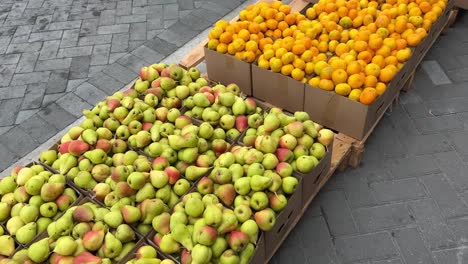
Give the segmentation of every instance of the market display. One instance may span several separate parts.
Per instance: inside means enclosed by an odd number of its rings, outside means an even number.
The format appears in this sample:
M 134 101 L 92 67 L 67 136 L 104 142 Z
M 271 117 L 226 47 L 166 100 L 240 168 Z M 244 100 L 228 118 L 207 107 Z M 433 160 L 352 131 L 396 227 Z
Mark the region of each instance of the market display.
M 304 177 L 320 163 L 333 139 L 334 133 L 313 122 L 305 112 L 287 113 L 278 108 L 272 108 L 252 98 L 244 98 L 236 85 L 209 84 L 196 68 L 185 70 L 176 65 L 155 64 L 141 69 L 140 77 L 131 89 L 113 94 L 92 109 L 83 111 L 86 118 L 79 126 L 71 127 L 58 144 L 40 154 L 39 163 L 17 168 L 0 182 L 2 220 L 5 230 L 0 239 L 4 244 L 0 251 L 1 258 L 30 263 L 168 263 L 248 263 L 254 254 L 259 237 L 273 228 L 277 217 L 285 207 Z M 153 244 L 137 248 L 140 238 Z
M 356 0 L 344 1 L 321 0 L 303 13 L 291 12 L 291 7 L 278 1 L 270 3 L 260 2 L 249 6 L 239 13 L 239 20 L 231 23 L 223 20 L 218 21 L 209 33 L 208 49 L 234 56 L 239 59 L 268 70 L 288 76 L 296 80 L 324 90 L 331 91 L 366 105 L 370 105 L 385 92 L 388 84 L 411 56 L 414 47 L 418 46 L 444 11 L 447 1 L 442 0 L 426 1 L 395 0 L 379 1 Z

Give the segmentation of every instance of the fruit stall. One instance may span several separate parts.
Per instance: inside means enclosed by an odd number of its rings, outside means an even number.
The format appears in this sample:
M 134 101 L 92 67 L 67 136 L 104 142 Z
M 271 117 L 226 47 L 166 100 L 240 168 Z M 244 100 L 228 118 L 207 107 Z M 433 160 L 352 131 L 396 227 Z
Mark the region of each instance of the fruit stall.
M 31 163 L 16 167 L 0 183 L 0 263 L 162 263 L 268 263 L 320 190 L 336 170 L 359 165 L 365 142 L 385 112 L 389 110 L 401 91 L 409 88 L 415 69 L 448 22 L 454 1 L 362 0 L 321 0 L 315 4 L 301 0 L 294 0 L 288 5 L 275 1 L 263 1 L 249 6 L 231 21 L 217 21 L 206 39 L 178 64 L 155 63 L 141 68 L 139 77 L 123 90 L 109 96 L 91 109 L 83 110 L 84 119 L 79 126 L 72 127 L 52 146 Z M 207 64 L 207 76 L 195 66 L 203 61 Z

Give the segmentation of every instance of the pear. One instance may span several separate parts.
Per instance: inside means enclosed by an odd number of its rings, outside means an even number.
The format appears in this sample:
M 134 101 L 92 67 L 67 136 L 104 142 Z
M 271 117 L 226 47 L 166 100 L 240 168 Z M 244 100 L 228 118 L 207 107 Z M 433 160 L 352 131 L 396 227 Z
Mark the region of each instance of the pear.
M 222 223 L 223 217 L 223 213 L 221 209 L 218 206 L 214 205 L 208 205 L 206 208 L 206 209 L 203 214 L 203 217 L 207 225 L 217 226 Z
M 121 253 L 122 249 L 122 244 L 112 233 L 108 232 L 105 237 L 105 241 L 103 246 L 102 249 L 105 257 L 108 258 L 112 258 L 116 257 Z
M 207 168 L 199 167 L 191 165 L 192 166 L 188 166 L 185 172 L 185 176 L 188 180 L 195 181 L 207 174 L 210 169 L 211 168 Z
M 45 238 L 43 239 L 30 245 L 28 249 L 28 257 L 33 261 L 37 263 L 44 263 L 47 259 L 50 253 L 49 246 L 49 238 Z
M 255 246 L 251 243 L 249 243 L 241 253 L 240 251 L 240 262 L 237 263 L 242 264 L 246 264 L 250 263 L 250 261 L 252 257 L 254 254 L 255 250 Z
M 11 205 L 8 204 L 4 202 L 0 202 L 0 221 L 5 221 L 6 219 L 10 217 Z
M 122 224 L 118 226 L 115 233 L 115 237 L 123 243 L 129 242 L 135 239 L 135 234 L 133 230 L 129 225 L 125 224 Z
M 223 212 L 222 221 L 220 225 L 219 225 L 217 229 L 218 233 L 223 234 L 230 232 L 236 229 L 238 225 L 238 221 L 236 216 L 232 210 L 230 209 L 224 209 Z
M 7 176 L 0 181 L 0 192 L 1 194 L 5 194 L 13 192 L 16 189 L 17 185 L 13 176 Z
M 163 253 L 171 254 L 179 252 L 180 248 L 180 246 L 177 241 L 173 238 L 171 234 L 167 234 L 162 237 L 160 242 L 159 245 L 160 248 Z
M 171 216 L 169 213 L 165 212 L 155 217 L 152 221 L 152 225 L 154 229 L 154 230 L 163 235 L 165 235 L 169 233 L 170 231 L 170 227 L 169 225 Z
M 191 251 L 193 247 L 192 236 L 189 231 L 189 230 L 186 225 L 180 224 L 176 224 L 173 229 L 171 229 L 172 238 L 181 244 L 186 248 Z
M 25 225 L 18 229 L 15 236 L 19 243 L 25 244 L 29 242 L 36 236 L 37 232 L 37 224 L 34 222 L 33 222 Z
M 135 246 L 135 244 L 134 242 L 131 242 L 124 244 L 121 251 L 119 255 L 112 260 L 115 260 L 117 262 L 119 262 L 123 260 Z
M 18 216 L 14 216 L 8 220 L 6 224 L 6 228 L 11 235 L 15 235 L 18 230 L 26 224 L 21 220 L 22 219 Z
M 83 156 L 90 160 L 93 164 L 101 164 L 105 162 L 107 158 L 107 155 L 105 151 L 101 149 L 93 149 L 95 150 L 88 151 L 83 154 Z
M 140 203 L 141 202 L 147 199 L 150 199 L 155 197 L 155 190 L 152 184 L 150 183 L 146 183 L 136 194 L 136 202 Z
M 65 184 L 61 183 L 46 183 L 42 186 L 41 191 L 41 196 L 44 201 L 47 202 L 55 201 L 63 192 L 65 188 Z
M 253 175 L 251 178 L 250 182 L 250 186 L 253 191 L 262 191 L 266 189 L 271 186 L 272 182 L 273 182 L 272 178 L 258 175 Z
M 9 256 L 14 252 L 15 248 L 15 242 L 13 238 L 11 236 L 7 235 L 4 235 L 0 236 L 0 245 L 2 245 L 0 248 L 0 255 L 5 256 Z M 48 246 L 47 247 L 48 249 Z
M 66 154 L 62 154 L 59 159 L 60 163 L 59 170 L 60 174 L 65 175 L 66 175 L 69 170 L 77 166 L 78 162 L 76 157 L 69 153 L 64 153 Z
M 55 243 L 55 245 L 54 252 L 64 256 L 71 256 L 76 250 L 78 245 L 77 244 L 73 238 L 69 236 L 63 236 L 65 237 L 60 237 Z
M 198 263 L 202 264 L 203 263 L 210 263 L 210 261 L 212 257 L 212 253 L 211 248 L 200 244 L 196 244 L 198 245 L 194 246 L 191 254 L 192 256 L 192 263 Z
M 120 211 L 112 211 L 104 215 L 104 221 L 109 227 L 116 228 L 122 224 L 123 223 L 123 219 L 122 215 Z
M 83 244 L 84 248 L 91 251 L 95 251 L 99 249 L 101 246 L 103 242 L 104 238 L 104 231 L 102 230 L 92 230 L 88 232 L 83 236 Z
M 41 217 L 36 221 L 37 227 L 37 232 L 38 234 L 47 229 L 48 226 L 52 223 L 52 219 L 45 217 Z

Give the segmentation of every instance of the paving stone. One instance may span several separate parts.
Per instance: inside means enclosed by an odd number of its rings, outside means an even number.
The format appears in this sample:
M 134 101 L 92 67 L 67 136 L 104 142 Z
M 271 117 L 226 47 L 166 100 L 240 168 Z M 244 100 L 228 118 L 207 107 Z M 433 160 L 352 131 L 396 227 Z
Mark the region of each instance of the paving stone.
M 94 86 L 87 82 L 84 82 L 75 89 L 74 93 L 83 99 L 90 104 L 93 105 L 97 104 L 98 102 L 103 100 L 107 97 L 105 93 Z
M 457 153 L 453 151 L 449 152 L 435 154 L 436 161 L 441 170 L 452 183 L 452 186 L 459 192 L 468 190 L 468 177 L 465 176 L 468 175 L 468 167 L 461 160 Z
M 99 75 L 101 76 L 96 76 L 89 79 L 89 83 L 103 91 L 107 94 L 112 94 L 122 88 L 125 84 L 118 81 L 106 74 L 103 73 Z
M 457 263 L 455 264 L 462 263 L 462 264 L 467 262 L 465 261 L 468 260 L 468 246 L 462 246 L 458 248 L 457 248 L 438 251 L 434 252 L 435 259 L 441 264 L 444 263 Z
M 464 82 L 468 81 L 468 68 L 458 68 L 447 72 L 448 75 L 453 82 Z
M 39 143 L 43 143 L 46 141 L 58 132 L 58 130 L 56 129 L 50 124 L 43 119 L 39 116 L 39 115 L 35 114 L 34 115 L 28 118 L 28 119 L 21 123 L 20 128 L 28 133 L 35 141 Z
M 447 222 L 448 225 L 455 235 L 458 242 L 465 243 L 468 241 L 468 217 L 463 217 L 459 218 L 453 219 L 448 219 Z
M 44 95 L 43 101 L 41 107 L 44 107 L 50 104 L 55 102 L 59 99 L 65 95 L 64 91 L 63 93 L 59 93 L 49 94 Z M 40 110 L 39 108 L 35 110 Z
M 75 91 L 73 90 L 82 83 L 88 79 L 86 78 L 81 79 L 69 80 L 68 82 L 66 91 L 69 92 Z
M 115 16 L 116 10 L 103 10 L 100 15 L 99 21 L 99 25 L 101 26 L 104 25 L 113 25 L 115 22 Z
M 423 186 L 422 186 L 418 180 L 413 178 L 414 179 L 406 179 L 393 181 L 375 182 L 370 184 L 370 188 L 374 191 L 374 194 L 377 200 L 381 202 L 399 201 L 403 201 L 419 199 L 423 198 L 427 196 Z
M 395 179 L 400 179 L 418 176 L 431 174 L 433 173 L 437 173 L 441 171 L 437 165 L 433 156 L 431 155 L 421 155 L 419 156 L 414 156 L 391 160 L 388 164 L 389 165 L 389 169 L 391 173 Z
M 430 117 L 422 118 L 415 119 L 414 122 L 419 131 L 423 134 L 428 134 L 437 133 L 442 131 L 453 130 L 459 130 L 463 129 L 463 125 L 461 121 L 456 117 L 458 116 L 451 114 L 453 115 L 447 115 Z
M 390 234 L 386 232 L 378 232 L 380 233 L 367 234 L 350 237 L 338 238 L 335 240 L 335 244 L 338 254 L 343 262 L 347 263 L 347 262 L 363 260 L 369 259 L 384 258 L 389 258 L 397 255 L 397 251 L 392 241 Z
M 135 23 L 131 24 L 130 29 L 130 40 L 146 40 L 146 32 L 147 28 L 146 26 L 146 22 L 142 22 L 144 23 Z
M 24 53 L 22 54 L 19 62 L 17 65 L 15 72 L 18 73 L 28 73 L 33 71 L 34 69 L 35 64 L 39 55 L 39 52 L 33 52 L 31 53 Z
M 357 172 L 350 175 L 346 175 L 344 178 L 343 188 L 350 206 L 352 208 L 356 208 L 360 207 L 377 205 L 378 204 L 374 194 L 370 187 L 366 177 L 363 177 L 362 173 Z
M 125 33 L 129 32 L 129 24 L 119 24 L 117 25 L 99 26 L 97 30 L 97 34 L 110 34 L 121 33 Z
M 403 264 L 403 262 L 399 259 L 393 259 L 389 260 L 385 260 L 375 261 L 371 263 L 373 264 Z
M 142 22 L 146 22 L 147 20 L 147 16 L 143 14 L 144 15 L 128 15 L 120 16 L 116 17 L 116 24 L 126 24 Z
M 188 14 L 188 15 L 181 17 L 180 21 L 184 24 L 191 27 L 196 30 L 203 30 L 211 26 L 213 24 L 212 23 L 204 19 L 198 17 L 191 14 Z
M 131 52 L 131 54 L 132 54 L 147 62 L 149 63 L 147 64 L 151 64 L 160 62 L 164 57 L 165 56 L 143 45 Z
M 357 232 L 357 229 L 355 225 L 352 217 L 351 212 L 346 202 L 346 197 L 342 191 L 331 191 L 322 193 L 319 199 L 326 220 L 330 229 L 330 233 L 334 236 L 344 235 L 349 234 L 353 234 Z
M 0 145 L 4 146 L 10 150 L 9 153 L 14 153 L 16 157 L 20 157 L 28 153 L 39 145 L 29 134 L 27 134 L 24 130 L 17 126 L 16 126 L 0 136 L 0 140 L 1 144 Z
M 181 46 L 197 35 L 198 32 L 192 29 L 186 25 L 180 22 L 176 22 L 176 23 L 163 32 L 158 36 L 161 39 L 169 42 L 179 47 Z
M 75 94 L 73 93 L 67 93 L 67 94 L 58 100 L 57 99 L 57 104 L 77 118 L 83 116 L 82 111 L 85 109 L 91 109 L 93 105 L 91 105 L 81 98 Z
M 0 65 L 0 86 L 7 86 L 9 85 L 15 70 L 15 65 L 11 64 L 13 65 Z
M 97 28 L 99 24 L 99 19 L 86 19 L 88 20 L 84 20 L 82 24 L 81 30 L 79 31 L 80 35 L 81 36 L 96 35 L 97 33 Z
M 131 51 L 132 51 L 139 47 L 145 43 L 145 40 L 136 40 L 132 41 L 129 41 L 128 50 Z
M 50 31 L 34 33 L 31 33 L 29 38 L 29 42 L 43 41 L 52 40 L 61 39 L 63 32 L 62 30 L 57 30 L 55 31 Z
M 42 60 L 37 61 L 35 68 L 35 71 L 42 71 L 57 70 L 66 69 L 70 68 L 70 67 L 72 60 L 71 58 L 58 58 L 60 59 Z
M 215 18 L 219 16 L 219 14 L 211 10 L 209 10 L 202 8 L 196 8 L 198 9 L 194 9 L 191 14 L 200 18 L 205 19 L 212 23 L 215 23 L 217 19 Z
M 40 81 L 47 82 L 48 80 L 50 75 L 50 71 L 46 71 L 42 72 L 38 72 L 26 73 L 14 74 L 11 84 L 14 85 L 22 85 L 26 84 L 37 83 L 37 80 L 42 80 Z
M 88 78 L 91 78 L 95 76 L 101 72 L 103 72 L 101 71 L 107 67 L 107 65 L 97 65 L 95 66 L 90 66 L 89 69 Z
M 408 154 L 417 154 L 415 155 L 445 152 L 449 151 L 454 149 L 453 148 L 448 141 L 443 135 L 437 134 L 430 134 L 432 135 L 410 136 L 402 139 L 403 145 L 405 145 L 408 150 Z
M 125 52 L 120 52 L 122 53 L 111 53 L 109 57 L 109 64 L 111 64 L 115 62 L 126 54 Z
M 175 19 L 179 18 L 179 16 L 178 12 L 179 8 L 178 4 L 167 4 L 163 6 L 163 16 L 165 20 L 168 19 Z
M 19 60 L 21 55 L 19 54 L 7 54 L 5 55 L 1 55 L 0 58 L 0 65 L 7 64 L 17 64 Z
M 78 57 L 87 56 L 91 55 L 93 46 L 82 46 L 80 47 L 75 47 L 69 48 L 59 49 L 57 56 L 58 58 L 69 57 Z
M 450 84 L 451 82 L 447 75 L 445 73 L 440 66 L 437 61 L 431 60 L 427 61 L 422 61 L 421 66 L 435 85 Z
M 58 70 L 51 73 L 48 83 L 47 82 L 46 94 L 57 93 L 61 93 L 65 91 L 67 87 L 67 83 L 68 79 L 69 71 L 68 69 L 64 70 Z
M 39 108 L 42 104 L 43 97 L 45 93 L 46 88 L 46 84 L 44 83 L 35 84 L 37 83 L 33 84 L 29 84 L 26 90 L 24 99 L 23 100 L 21 107 L 22 110 L 29 109 L 34 109 Z
M 282 245 L 280 250 L 275 255 L 272 259 L 272 263 L 305 263 L 328 264 L 336 264 L 340 263 L 338 258 L 328 231 L 327 224 L 323 217 L 319 216 L 320 217 L 304 217 L 298 224 Z
M 393 204 L 389 205 L 385 205 L 366 208 L 361 208 L 353 210 L 352 214 L 356 222 L 361 233 L 367 233 L 381 231 L 386 230 L 397 227 L 405 226 L 414 223 L 414 220 L 412 219 L 408 210 L 404 204 Z
M 190 10 L 194 8 L 194 1 L 192 0 L 177 0 L 178 6 L 179 4 L 179 9 L 182 10 Z
M 129 83 L 136 78 L 136 74 L 127 68 L 117 63 L 113 63 L 105 68 L 103 72 L 117 80 L 125 84 Z
M 20 98 L 24 97 L 25 92 L 27 87 L 26 85 L 22 85 L 20 86 L 13 86 L 2 88 L 0 88 L 0 100 L 15 98 Z
M 409 203 L 409 207 L 411 212 L 415 219 L 427 243 L 431 249 L 435 249 L 453 247 L 456 243 L 455 238 L 447 226 L 442 217 L 440 211 L 436 206 L 433 201 L 428 199 L 428 200 L 413 201 Z
M 418 118 L 429 117 L 433 116 L 430 111 L 426 106 L 425 104 L 419 103 L 408 103 L 410 104 L 405 104 L 404 107 L 406 111 L 412 119 L 413 118 Z
M 0 145 L 0 171 L 2 171 L 7 168 L 13 163 L 17 160 L 19 159 L 18 155 L 6 148 L 6 146 Z
M 212 2 L 204 2 L 201 6 L 201 8 L 209 10 L 214 12 L 222 16 L 228 13 L 231 9 L 223 5 L 222 5 L 215 1 L 210 1 Z
M 60 46 L 60 48 L 64 48 L 75 47 L 77 43 L 80 31 L 79 29 L 71 29 L 69 30 L 65 30 L 63 34 Z
M 153 5 L 144 7 L 140 6 L 136 6 L 132 8 L 132 14 L 140 15 L 144 14 L 151 15 L 155 17 L 162 17 L 163 15 L 163 6 L 161 5 Z
M 464 128 L 468 128 L 468 112 L 464 112 L 462 113 L 457 113 L 456 115 L 463 124 Z
M 0 113 L 2 113 L 0 116 L 0 124 L 2 124 L 2 126 L 6 126 L 13 125 L 15 122 L 18 110 L 19 110 L 22 100 L 22 98 L 16 98 L 12 99 L 8 99 L 0 100 Z
M 452 218 L 457 217 L 464 216 L 468 215 L 468 208 L 466 204 L 462 201 L 443 174 L 437 174 L 423 177 L 422 181 L 439 207 L 446 218 Z
M 461 82 L 457 83 L 450 84 L 431 87 L 426 87 L 422 92 L 418 92 L 418 95 L 425 100 L 441 100 L 458 98 L 463 97 L 468 97 L 468 90 L 464 88 L 466 88 L 467 82 Z
M 111 43 L 112 39 L 112 35 L 110 34 L 108 35 L 93 35 L 80 37 L 78 41 L 78 45 L 81 46 L 98 45 L 107 44 Z
M 91 60 L 92 59 L 88 56 L 84 56 L 80 57 L 73 57 L 72 60 L 70 68 L 70 72 L 69 79 L 75 79 L 86 78 L 88 75 L 89 68 Z
M 41 109 L 38 113 L 39 116 L 46 121 L 54 126 L 56 129 L 61 130 L 67 126 L 71 123 L 77 119 L 71 114 L 55 103 L 52 103 L 46 107 Z
M 126 67 L 136 73 L 139 73 L 141 67 L 149 63 L 142 60 L 142 59 L 135 56 L 131 54 L 128 54 L 124 56 L 117 61 L 120 64 Z
M 392 232 L 392 235 L 395 239 L 402 253 L 402 255 L 406 263 L 416 263 L 433 264 L 434 262 L 432 258 L 431 253 L 425 246 L 420 234 L 417 228 L 406 228 L 402 229 L 399 229 Z
M 107 65 L 108 63 L 110 53 L 111 45 L 109 44 L 105 44 L 107 45 L 95 45 L 93 49 L 93 53 L 91 57 L 91 60 L 90 65 Z
M 145 45 L 146 46 L 163 55 L 166 56 L 173 53 L 177 48 L 176 45 L 173 44 L 161 39 L 157 37 L 152 40 L 146 42 Z
M 40 60 L 42 60 L 55 59 L 61 42 L 60 40 L 52 40 L 50 41 L 45 41 L 40 52 L 39 59 Z
M 24 43 L 10 44 L 6 52 L 9 53 L 21 53 L 28 52 L 39 51 L 40 50 L 42 46 L 42 42 L 32 42 L 30 43 Z
M 112 41 L 111 52 L 126 52 L 128 48 L 129 34 L 127 33 L 123 33 L 121 34 L 114 34 L 113 37 Z

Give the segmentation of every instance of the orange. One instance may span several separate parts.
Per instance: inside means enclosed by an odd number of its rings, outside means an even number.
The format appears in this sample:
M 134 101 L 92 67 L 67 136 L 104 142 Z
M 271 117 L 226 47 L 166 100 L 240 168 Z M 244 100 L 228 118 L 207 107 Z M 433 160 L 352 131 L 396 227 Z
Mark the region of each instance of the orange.
M 375 88 L 378 95 L 382 95 L 386 90 L 386 85 L 384 83 L 380 82 L 378 82 Z
M 328 51 L 328 45 L 327 41 L 322 41 L 318 44 L 317 48 L 320 52 L 324 53 Z
M 279 11 L 285 14 L 289 14 L 291 11 L 291 7 L 288 5 L 283 4 L 278 8 L 278 12 Z
M 346 70 L 347 65 L 346 61 L 337 57 L 334 57 L 329 60 L 329 62 L 330 66 L 334 69 L 341 69 Z
M 305 51 L 306 48 L 305 47 L 303 44 L 295 44 L 292 48 L 292 52 L 296 55 L 302 55 Z
M 321 79 L 319 82 L 318 87 L 324 90 L 331 91 L 335 90 L 334 89 L 334 85 L 332 81 L 330 80 L 325 79 Z
M 291 75 L 292 71 L 294 70 L 294 66 L 290 64 L 286 64 L 288 65 L 283 65 L 281 69 L 281 73 L 284 75 L 288 76 Z
M 241 29 L 237 35 L 239 36 L 237 37 L 245 41 L 249 41 L 250 37 L 250 32 L 246 29 Z
M 295 55 L 294 54 L 290 52 L 287 52 L 282 56 L 281 57 L 282 62 L 285 66 L 285 64 L 289 64 L 293 62 L 295 58 Z
M 353 90 L 349 93 L 348 98 L 355 101 L 359 101 L 360 97 L 361 92 L 362 94 L 362 90 L 360 89 L 351 89 Z
M 248 41 L 245 45 L 245 47 L 246 51 L 257 52 L 258 48 L 258 46 L 257 42 L 256 42 L 252 40 Z
M 391 52 L 391 49 L 387 46 L 385 45 L 383 46 L 379 49 L 376 51 L 376 55 L 380 55 L 384 57 L 390 56 Z
M 290 25 L 290 26 L 296 23 L 296 16 L 293 14 L 288 14 L 284 17 L 284 21 Z
M 278 58 L 282 58 L 282 56 L 288 52 L 285 48 L 278 48 L 275 53 L 276 57 Z
M 371 63 L 366 66 L 365 67 L 365 73 L 368 77 L 369 75 L 377 77 L 380 75 L 380 68 L 377 64 Z
M 399 50 L 406 48 L 407 44 L 407 41 L 404 39 L 397 39 L 396 42 L 396 49 Z
M 361 93 L 359 99 L 359 100 L 362 104 L 369 105 L 373 103 L 377 97 L 378 95 L 375 89 L 373 88 L 365 88 Z
M 375 21 L 375 25 L 379 28 L 385 28 L 389 25 L 390 21 L 388 17 L 383 15 L 379 15 Z
M 415 33 L 412 33 L 407 36 L 406 40 L 409 46 L 415 47 L 416 46 L 420 43 L 422 39 L 420 35 Z
M 224 43 L 220 43 L 217 47 L 216 50 L 217 52 L 222 53 L 226 53 L 228 48 L 228 45 Z
M 328 51 L 333 52 L 334 52 L 336 48 L 339 43 L 337 40 L 331 40 L 328 45 Z
M 267 27 L 272 30 L 276 29 L 278 24 L 278 23 L 279 22 L 274 19 L 268 19 L 266 22 Z
M 269 61 L 264 59 L 262 60 L 259 59 L 258 64 L 259 67 L 265 69 L 269 69 L 270 65 L 269 67 Z
M 360 40 L 356 41 L 355 42 L 353 48 L 355 51 L 359 52 L 363 51 L 367 49 L 367 42 Z
M 311 20 L 316 18 L 316 12 L 314 8 L 308 8 L 306 11 L 306 15 L 310 20 L 311 18 Z
M 305 70 L 304 70 L 307 75 L 309 75 L 313 73 L 314 72 L 314 68 L 315 66 L 313 62 L 307 62 L 305 68 Z
M 313 59 L 313 54 L 311 50 L 307 50 L 303 52 L 301 56 L 301 59 L 306 62 L 311 62 Z
M 398 63 L 398 59 L 394 56 L 388 56 L 390 57 L 386 57 L 385 60 L 385 64 L 388 65 L 397 65 Z
M 233 46 L 235 50 L 239 52 L 240 51 L 244 50 L 245 47 L 245 43 L 243 39 L 238 38 L 233 41 Z
M 319 74 L 321 79 L 328 79 L 328 80 L 332 79 L 333 68 L 331 66 L 327 66 L 323 68 L 320 72 L 320 74 Z
M 314 77 L 310 79 L 308 83 L 310 85 L 316 87 L 318 87 L 320 82 L 320 78 L 318 77 Z
M 365 77 L 363 75 L 359 74 L 353 74 L 349 76 L 348 81 L 347 81 L 351 88 L 356 89 L 362 87 L 363 83 L 364 85 Z
M 353 61 L 349 63 L 348 63 L 346 71 L 347 71 L 348 75 L 351 75 L 360 73 L 362 70 L 361 66 L 358 62 L 354 61 Z
M 332 76 L 331 76 L 334 83 L 334 84 L 338 84 L 345 83 L 347 81 L 348 75 L 345 70 L 341 69 L 336 69 L 332 72 Z
M 218 26 L 216 26 L 212 28 L 209 34 L 209 37 L 213 39 L 219 39 L 219 38 L 223 32 L 224 31 L 222 27 Z
M 385 59 L 384 57 L 380 55 L 377 55 L 372 58 L 372 63 L 376 64 L 381 68 L 385 67 L 386 64 Z
M 348 84 L 344 83 L 340 83 L 335 86 L 335 92 L 340 95 L 344 96 L 348 96 L 349 95 L 351 91 L 351 87 Z
M 392 78 L 393 78 L 396 73 L 397 70 L 395 66 L 391 65 L 390 65 L 380 70 L 379 80 L 385 83 L 386 83 L 390 82 Z
M 299 69 L 304 70 L 306 66 L 306 64 L 302 59 L 298 58 L 296 58 L 293 63 L 293 65 L 294 67 Z
M 360 60 L 361 60 L 365 62 L 365 63 L 369 63 L 372 60 L 373 54 L 368 50 L 364 51 L 363 51 L 359 53 L 357 57 L 359 61 Z
M 209 40 L 207 45 L 209 49 L 214 50 L 216 49 L 216 47 L 219 43 L 220 42 L 216 39 L 211 39 Z
M 369 40 L 369 47 L 374 50 L 378 50 L 383 44 L 383 42 L 382 38 L 379 37 Z
M 291 72 L 291 75 L 294 79 L 298 81 L 302 81 L 304 78 L 305 74 L 303 70 L 296 68 Z
M 243 60 L 249 63 L 251 63 L 255 61 L 256 55 L 254 52 L 250 51 L 245 51 L 243 56 Z
M 348 52 L 349 51 L 349 47 L 345 44 L 343 43 L 341 43 L 337 45 L 335 49 L 335 53 L 339 56 L 341 56 L 343 54 Z
M 280 72 L 282 68 L 282 64 L 281 59 L 277 58 L 271 58 L 269 62 L 271 70 L 274 72 Z
M 364 87 L 375 87 L 378 81 L 377 77 L 376 77 L 372 75 L 369 75 L 365 77 Z
M 410 58 L 411 54 L 412 53 L 410 48 L 404 48 L 406 49 L 402 49 L 397 52 L 396 56 L 399 62 L 404 62 L 408 60 Z

